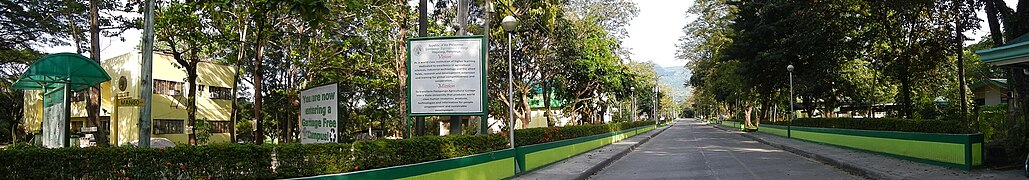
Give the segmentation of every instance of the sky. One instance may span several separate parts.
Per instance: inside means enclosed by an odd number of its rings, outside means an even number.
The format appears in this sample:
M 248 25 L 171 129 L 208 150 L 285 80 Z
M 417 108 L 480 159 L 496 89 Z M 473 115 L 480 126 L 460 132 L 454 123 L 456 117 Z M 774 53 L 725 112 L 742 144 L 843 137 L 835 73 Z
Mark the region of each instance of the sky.
M 682 67 L 687 62 L 675 58 L 676 50 L 675 45 L 683 34 L 682 27 L 696 18 L 687 18 L 686 10 L 693 4 L 693 0 L 632 0 L 640 10 L 638 16 L 632 20 L 627 28 L 630 37 L 624 40 L 623 46 L 629 49 L 631 53 L 630 58 L 635 61 L 652 61 L 663 67 L 676 66 Z M 106 59 L 130 52 L 139 44 L 142 31 L 137 29 L 127 30 L 123 35 L 126 41 L 120 41 L 118 37 L 106 38 L 101 38 L 101 59 Z M 965 33 L 967 37 L 974 39 L 964 44 L 972 44 L 988 32 L 986 22 L 981 22 L 982 29 Z M 68 46 L 60 46 L 58 47 L 40 47 L 45 53 L 74 52 L 74 47 Z M 1018 0 L 1004 0 L 1010 7 L 1014 7 Z M 985 14 L 981 11 L 979 15 L 981 19 L 985 19 Z
M 687 19 L 686 10 L 693 4 L 694 0 L 665 0 L 661 1 L 649 0 L 633 0 L 636 4 L 640 11 L 637 17 L 632 20 L 627 28 L 629 37 L 623 41 L 623 46 L 629 49 L 631 53 L 630 58 L 635 61 L 645 62 L 652 61 L 663 67 L 676 66 L 684 66 L 686 62 L 675 58 L 676 50 L 676 45 L 678 38 L 684 35 L 682 28 L 693 19 Z

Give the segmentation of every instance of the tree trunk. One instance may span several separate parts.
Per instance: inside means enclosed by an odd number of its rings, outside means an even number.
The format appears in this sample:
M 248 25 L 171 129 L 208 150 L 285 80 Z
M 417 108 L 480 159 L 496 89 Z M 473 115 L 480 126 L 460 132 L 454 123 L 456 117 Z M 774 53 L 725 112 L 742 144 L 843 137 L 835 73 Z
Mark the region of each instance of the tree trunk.
M 232 101 L 230 119 L 230 139 L 233 143 L 237 143 L 236 134 L 237 134 L 235 126 L 238 119 L 238 112 L 239 114 L 238 105 L 238 86 L 240 81 L 240 77 L 242 73 L 240 70 L 246 56 L 246 46 L 247 27 L 243 25 L 240 35 L 240 42 L 238 46 L 237 53 L 237 58 L 234 64 L 234 75 L 232 91 Z
M 599 110 L 599 112 L 597 112 L 597 121 L 593 123 L 597 124 L 604 123 L 604 114 L 607 114 L 607 107 L 604 106 L 604 104 L 598 104 L 597 106 Z
M 807 96 L 806 96 L 801 99 L 803 99 L 804 111 L 806 111 L 808 117 L 812 117 L 814 109 L 813 102 L 812 98 Z
M 543 90 L 543 102 L 545 110 L 544 112 L 544 116 L 547 122 L 548 127 L 553 127 L 557 124 L 556 123 L 552 117 L 551 106 L 551 84 L 549 81 L 544 83 Z
M 99 84 L 90 88 L 87 100 L 87 110 L 88 122 L 92 123 L 88 126 L 97 127 L 97 131 L 94 132 L 94 137 L 97 145 L 101 147 L 108 147 L 108 142 L 106 132 L 109 129 L 100 128 L 100 109 L 101 89 Z M 98 0 L 89 0 L 90 42 L 90 55 L 91 59 L 99 64 L 100 62 L 99 33 L 100 33 L 99 27 L 98 15 Z
M 262 84 L 263 73 L 262 68 L 265 42 L 265 38 L 261 36 L 263 36 L 262 30 L 259 30 L 258 35 L 258 41 L 256 49 L 257 49 L 255 57 L 253 73 L 254 83 L 254 117 L 256 125 L 255 140 L 255 144 L 263 144 L 265 137 L 262 115 L 262 102 L 263 82 Z
M 187 129 L 188 133 L 189 143 L 192 145 L 198 145 L 196 134 L 196 109 L 197 111 L 196 101 L 197 83 L 196 85 L 197 73 L 197 63 L 192 63 L 187 67 L 187 81 L 189 90 L 186 97 L 187 109 L 187 115 L 186 120 L 188 124 L 189 129 Z
M 909 76 L 910 73 L 908 67 L 909 58 L 902 58 L 902 64 L 903 62 L 901 73 L 901 102 L 901 118 L 909 118 L 912 116 L 911 91 L 910 85 L 911 83 Z
M 409 119 L 407 116 L 407 99 L 408 101 L 407 92 L 407 62 L 406 32 L 408 28 L 408 22 L 409 18 L 408 11 L 404 11 L 400 11 L 403 20 L 400 23 L 398 37 L 396 42 L 399 46 L 398 51 L 398 55 L 394 61 L 396 65 L 395 71 L 397 79 L 397 84 L 401 90 L 397 92 L 397 98 L 395 99 L 398 105 L 398 116 L 400 119 L 402 127 L 400 128 L 403 134 L 408 135 Z M 406 1 L 400 1 L 397 3 L 406 3 Z M 488 56 L 488 52 L 487 54 L 483 56 Z
M 528 126 L 531 121 L 531 109 L 529 105 L 528 100 L 527 92 L 522 92 L 519 96 L 519 97 L 521 101 L 518 106 L 522 106 L 520 110 L 522 111 L 521 115 L 522 127 L 523 128 L 529 127 Z
M 998 47 L 1004 44 L 1003 34 L 1000 28 L 1000 22 L 998 18 L 998 12 L 995 6 L 996 5 L 995 0 L 985 0 L 987 1 L 984 6 L 987 16 L 987 21 L 989 25 L 990 36 L 994 46 L 992 47 Z
M 744 103 L 744 121 L 745 127 L 753 127 L 753 124 L 751 120 L 752 116 L 753 108 L 754 107 L 749 104 L 751 103 Z

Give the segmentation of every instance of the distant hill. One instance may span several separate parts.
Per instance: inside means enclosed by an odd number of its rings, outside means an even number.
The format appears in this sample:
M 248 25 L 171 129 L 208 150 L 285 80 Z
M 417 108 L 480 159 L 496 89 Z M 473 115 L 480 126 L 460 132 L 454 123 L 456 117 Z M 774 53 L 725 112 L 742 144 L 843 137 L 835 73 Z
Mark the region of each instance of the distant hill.
M 681 66 L 677 66 L 661 67 L 655 64 L 654 68 L 655 72 L 661 75 L 659 82 L 667 86 L 672 87 L 675 91 L 673 94 L 675 100 L 677 101 L 684 100 L 691 90 L 684 85 L 691 74 L 685 67 Z

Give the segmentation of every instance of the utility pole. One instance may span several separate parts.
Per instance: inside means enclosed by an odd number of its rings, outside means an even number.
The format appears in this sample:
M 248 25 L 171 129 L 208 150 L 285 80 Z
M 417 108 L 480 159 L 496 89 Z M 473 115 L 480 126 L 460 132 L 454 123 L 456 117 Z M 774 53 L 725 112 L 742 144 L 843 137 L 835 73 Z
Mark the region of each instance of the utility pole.
M 489 65 L 489 60 L 490 40 L 491 27 L 490 25 L 493 11 L 492 0 L 485 0 L 484 4 L 486 9 L 485 13 L 484 22 L 485 20 L 484 27 L 484 33 L 483 31 L 485 45 L 486 53 L 482 55 L 487 68 Z M 480 122 L 480 134 L 488 134 L 488 115 L 482 115 Z
M 152 85 L 152 58 L 154 31 L 154 0 L 146 0 L 145 11 L 144 9 L 145 19 L 145 24 L 143 40 L 143 49 L 141 53 L 143 57 L 142 62 L 142 72 L 140 94 L 141 99 L 144 101 L 143 105 L 140 109 L 139 123 L 138 124 L 139 134 L 138 147 L 150 147 L 151 121 L 151 107 Z

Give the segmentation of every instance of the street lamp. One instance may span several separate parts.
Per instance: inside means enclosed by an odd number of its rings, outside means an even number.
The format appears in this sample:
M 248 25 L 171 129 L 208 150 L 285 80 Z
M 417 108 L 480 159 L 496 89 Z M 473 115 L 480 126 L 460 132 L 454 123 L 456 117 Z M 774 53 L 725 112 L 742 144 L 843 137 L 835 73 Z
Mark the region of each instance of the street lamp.
M 793 85 L 792 72 L 794 68 L 795 67 L 791 64 L 787 66 L 787 69 L 789 73 L 790 93 L 790 99 L 789 103 L 790 107 L 790 119 L 788 123 L 787 122 L 788 128 L 788 138 L 791 138 L 791 130 L 792 122 L 795 117 L 794 106 L 794 92 Z
M 630 118 L 631 122 L 635 122 L 636 117 L 635 110 L 636 110 L 635 105 L 635 97 L 634 95 L 635 87 L 630 87 L 631 101 L 630 107 L 631 111 Z
M 513 95 L 513 75 L 512 71 L 513 67 L 512 60 L 512 36 L 513 32 L 515 32 L 519 25 L 517 19 L 510 15 L 503 18 L 501 25 L 508 34 L 508 63 L 507 61 L 508 69 L 508 98 L 509 104 L 508 108 L 509 112 L 509 134 L 510 146 L 513 150 L 515 148 L 514 133 L 515 127 L 514 110 L 513 106 L 514 102 Z

